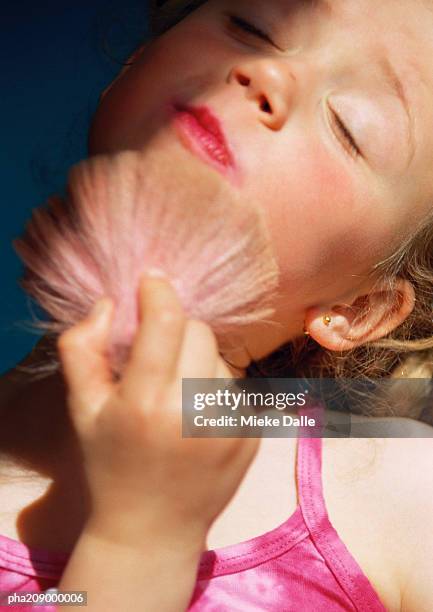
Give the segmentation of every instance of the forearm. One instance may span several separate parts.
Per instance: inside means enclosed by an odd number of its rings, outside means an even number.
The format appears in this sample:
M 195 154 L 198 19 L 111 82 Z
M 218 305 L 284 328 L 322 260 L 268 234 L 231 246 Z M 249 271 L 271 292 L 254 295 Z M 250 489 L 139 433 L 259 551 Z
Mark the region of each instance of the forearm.
M 74 549 L 59 585 L 59 591 L 87 591 L 87 611 L 92 612 L 122 612 L 126 610 L 157 610 L 161 612 L 180 612 L 186 610 L 194 589 L 200 555 L 204 547 L 204 541 L 197 544 L 185 543 L 180 539 L 161 537 L 155 532 L 147 537 L 137 540 L 134 545 L 104 538 L 90 528 L 85 528 L 82 533 Z M 83 611 L 78 607 L 72 607 L 72 610 Z

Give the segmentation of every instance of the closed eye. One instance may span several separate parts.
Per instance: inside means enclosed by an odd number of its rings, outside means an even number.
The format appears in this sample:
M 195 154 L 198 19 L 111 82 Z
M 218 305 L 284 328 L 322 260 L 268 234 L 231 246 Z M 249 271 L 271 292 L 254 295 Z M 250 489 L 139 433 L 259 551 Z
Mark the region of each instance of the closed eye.
M 270 44 L 278 48 L 277 46 L 268 34 L 253 24 L 238 16 L 234 15 L 228 15 L 230 23 L 233 27 L 246 33 L 261 39 Z
M 338 132 L 338 138 L 348 153 L 353 157 L 362 156 L 362 153 L 350 131 L 348 129 L 337 113 L 330 107 L 331 112 L 332 116 L 332 122 Z

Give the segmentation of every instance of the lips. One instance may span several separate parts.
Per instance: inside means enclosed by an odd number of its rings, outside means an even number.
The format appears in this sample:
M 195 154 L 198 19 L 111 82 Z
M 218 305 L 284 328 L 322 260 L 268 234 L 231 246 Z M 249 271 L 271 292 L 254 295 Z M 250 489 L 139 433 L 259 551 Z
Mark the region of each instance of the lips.
M 235 168 L 234 159 L 219 121 L 206 106 L 198 107 L 174 104 L 174 117 L 175 123 L 184 144 L 193 152 L 225 174 L 229 171 Z

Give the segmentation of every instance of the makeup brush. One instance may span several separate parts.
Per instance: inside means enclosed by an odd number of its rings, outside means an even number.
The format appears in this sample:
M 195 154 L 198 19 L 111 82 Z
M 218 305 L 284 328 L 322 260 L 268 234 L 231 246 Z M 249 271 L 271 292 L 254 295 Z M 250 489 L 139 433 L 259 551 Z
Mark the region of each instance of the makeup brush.
M 116 303 L 109 355 L 113 373 L 120 374 L 127 359 L 138 324 L 137 291 L 140 277 L 152 267 L 163 271 L 176 289 L 188 317 L 204 321 L 211 326 L 221 345 L 232 345 L 240 328 L 271 317 L 273 299 L 278 286 L 278 268 L 259 206 L 243 200 L 238 189 L 216 171 L 181 147 L 159 147 L 157 143 L 142 151 L 125 151 L 110 155 L 101 155 L 82 161 L 70 170 L 66 198 L 52 197 L 45 206 L 35 209 L 22 237 L 14 241 L 15 249 L 26 267 L 20 286 L 48 313 L 49 320 L 35 322 L 36 327 L 54 335 L 60 334 L 87 315 L 93 304 L 102 296 L 110 296 Z

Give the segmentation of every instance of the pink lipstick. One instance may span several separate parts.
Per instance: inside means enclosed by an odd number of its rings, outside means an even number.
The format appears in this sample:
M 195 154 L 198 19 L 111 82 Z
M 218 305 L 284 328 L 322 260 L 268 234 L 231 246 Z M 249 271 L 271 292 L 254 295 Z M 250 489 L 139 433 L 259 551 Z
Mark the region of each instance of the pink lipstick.
M 193 152 L 224 174 L 235 168 L 234 159 L 219 121 L 206 106 L 196 107 L 178 104 L 174 104 L 174 118 L 176 127 L 181 137 L 183 143 Z

